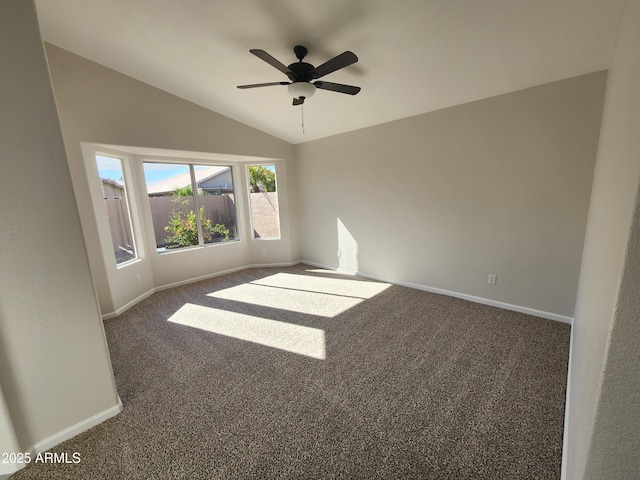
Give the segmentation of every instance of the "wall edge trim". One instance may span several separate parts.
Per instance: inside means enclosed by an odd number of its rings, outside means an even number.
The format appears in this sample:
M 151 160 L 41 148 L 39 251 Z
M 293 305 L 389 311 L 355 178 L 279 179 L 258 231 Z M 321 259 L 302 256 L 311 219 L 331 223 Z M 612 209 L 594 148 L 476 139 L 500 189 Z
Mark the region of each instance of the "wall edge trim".
M 569 437 L 570 406 L 571 388 L 572 364 L 574 340 L 574 334 L 573 321 L 570 334 L 569 355 L 567 371 L 566 391 L 565 398 L 565 408 L 564 417 L 562 451 L 561 470 L 561 480 L 566 480 L 568 477 L 568 449 L 567 449 Z

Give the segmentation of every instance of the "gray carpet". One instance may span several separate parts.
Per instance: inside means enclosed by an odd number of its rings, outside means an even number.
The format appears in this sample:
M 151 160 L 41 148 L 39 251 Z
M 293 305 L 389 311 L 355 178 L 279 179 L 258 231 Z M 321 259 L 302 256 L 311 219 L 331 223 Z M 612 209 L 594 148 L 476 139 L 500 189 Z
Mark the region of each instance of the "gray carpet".
M 568 325 L 403 287 L 388 285 L 298 265 L 290 268 L 249 270 L 158 293 L 105 324 L 116 380 L 125 411 L 106 422 L 54 448 L 53 452 L 81 452 L 80 464 L 30 466 L 15 475 L 14 479 L 113 479 L 322 478 L 519 479 L 560 479 L 564 403 L 570 329 Z

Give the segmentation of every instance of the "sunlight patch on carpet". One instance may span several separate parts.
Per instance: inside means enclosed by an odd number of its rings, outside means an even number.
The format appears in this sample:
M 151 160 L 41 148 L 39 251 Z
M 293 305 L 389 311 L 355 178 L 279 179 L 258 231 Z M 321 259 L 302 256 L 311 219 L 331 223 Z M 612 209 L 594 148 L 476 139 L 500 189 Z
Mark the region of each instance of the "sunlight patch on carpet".
M 222 299 L 249 303 L 271 308 L 324 317 L 331 318 L 386 290 L 391 284 L 375 282 L 367 282 L 355 280 L 314 277 L 284 273 L 279 273 L 264 278 L 207 294 L 211 297 Z
M 288 273 L 279 273 L 250 282 L 254 284 L 279 287 L 312 292 L 354 297 L 364 299 L 370 298 L 386 290 L 391 284 L 379 282 L 354 280 L 342 278 L 331 278 L 315 276 L 300 275 Z
M 210 307 L 186 303 L 169 318 L 170 322 L 200 329 L 226 336 L 319 359 L 326 359 L 325 334 L 324 330 L 234 312 Z

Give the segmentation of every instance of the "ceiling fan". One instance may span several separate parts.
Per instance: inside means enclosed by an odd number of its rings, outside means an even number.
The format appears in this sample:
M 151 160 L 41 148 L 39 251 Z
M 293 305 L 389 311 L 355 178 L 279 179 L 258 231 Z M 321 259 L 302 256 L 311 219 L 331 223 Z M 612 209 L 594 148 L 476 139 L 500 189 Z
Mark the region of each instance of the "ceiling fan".
M 294 53 L 299 61 L 286 66 L 263 50 L 251 48 L 250 52 L 285 74 L 289 77 L 290 82 L 285 81 L 245 85 L 241 85 L 236 88 L 243 89 L 281 85 L 287 85 L 289 93 L 293 96 L 293 105 L 302 105 L 306 99 L 312 96 L 317 88 L 351 95 L 355 95 L 362 89 L 359 87 L 323 81 L 318 79 L 328 74 L 357 62 L 358 58 L 353 52 L 347 51 L 331 59 L 317 67 L 302 61 L 308 52 L 307 48 L 298 45 L 294 47 Z

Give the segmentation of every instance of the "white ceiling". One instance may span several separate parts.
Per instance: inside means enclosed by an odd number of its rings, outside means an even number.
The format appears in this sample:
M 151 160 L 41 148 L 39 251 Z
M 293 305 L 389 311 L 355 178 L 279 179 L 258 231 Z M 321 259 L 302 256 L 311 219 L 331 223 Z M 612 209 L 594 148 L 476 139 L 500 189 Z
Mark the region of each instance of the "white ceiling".
M 36 0 L 44 40 L 154 86 L 295 144 L 608 68 L 624 0 L 180 0 Z M 362 86 L 362 91 L 355 96 L 320 90 L 304 104 L 305 134 L 301 125 L 301 108 L 293 107 L 285 86 L 238 90 L 236 85 L 288 80 L 285 75 L 248 52 L 252 48 L 263 49 L 285 64 L 296 61 L 292 48 L 299 43 L 310 50 L 306 61 L 316 66 L 348 49 L 359 55 L 359 62 L 322 78 L 327 81 Z

